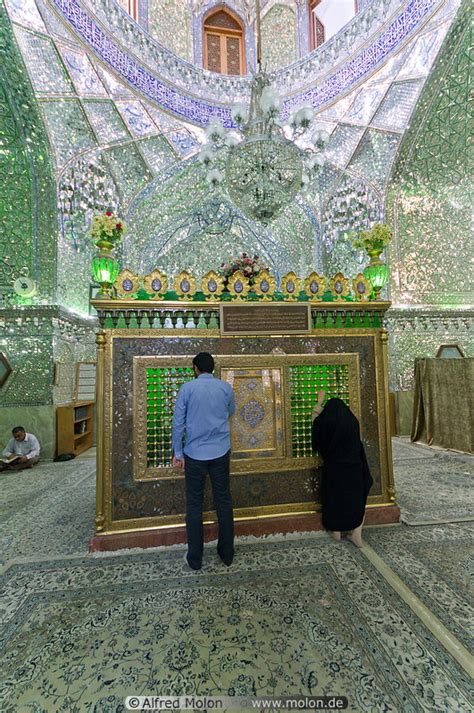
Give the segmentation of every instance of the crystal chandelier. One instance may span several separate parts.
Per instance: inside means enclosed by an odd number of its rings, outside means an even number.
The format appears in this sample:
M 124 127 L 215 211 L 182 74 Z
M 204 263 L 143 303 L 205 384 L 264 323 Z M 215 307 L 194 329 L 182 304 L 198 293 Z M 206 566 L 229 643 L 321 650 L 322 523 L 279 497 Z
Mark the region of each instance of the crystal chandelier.
M 282 102 L 276 91 L 271 85 L 269 76 L 262 70 L 259 0 L 256 5 L 257 44 L 257 72 L 252 81 L 250 104 L 248 108 L 241 104 L 234 105 L 230 114 L 237 129 L 227 131 L 219 120 L 214 118 L 209 123 L 205 133 L 209 142 L 202 147 L 199 158 L 207 169 L 207 179 L 212 188 L 224 181 L 231 200 L 244 214 L 263 223 L 268 223 L 293 200 L 302 187 L 311 180 L 311 174 L 324 164 L 323 149 L 330 136 L 321 126 L 315 128 L 309 141 L 307 137 L 301 140 L 312 124 L 314 113 L 311 106 L 302 106 L 291 115 L 286 126 L 279 118 Z

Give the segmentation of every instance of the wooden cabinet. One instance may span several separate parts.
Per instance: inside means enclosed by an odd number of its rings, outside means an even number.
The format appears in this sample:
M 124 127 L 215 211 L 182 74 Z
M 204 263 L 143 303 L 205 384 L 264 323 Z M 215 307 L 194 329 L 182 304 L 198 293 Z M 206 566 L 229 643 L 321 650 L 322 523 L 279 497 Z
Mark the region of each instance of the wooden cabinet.
M 91 447 L 93 445 L 94 433 L 94 401 L 79 401 L 74 403 L 58 406 L 56 411 L 57 429 L 57 454 L 72 453 L 77 455 Z

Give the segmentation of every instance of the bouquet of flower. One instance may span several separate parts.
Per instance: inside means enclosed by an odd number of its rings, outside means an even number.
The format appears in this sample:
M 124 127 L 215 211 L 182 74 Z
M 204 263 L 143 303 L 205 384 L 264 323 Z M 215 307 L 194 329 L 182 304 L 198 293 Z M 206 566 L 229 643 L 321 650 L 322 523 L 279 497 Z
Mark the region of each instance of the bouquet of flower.
M 381 253 L 384 248 L 388 245 L 392 238 L 392 234 L 388 225 L 380 223 L 376 223 L 370 230 L 361 232 L 359 236 L 352 240 L 353 246 L 357 249 L 364 249 L 367 253 L 376 252 Z
M 107 211 L 103 214 L 100 214 L 93 217 L 90 230 L 91 237 L 95 240 L 103 240 L 114 243 L 120 239 L 126 228 L 125 224 L 116 217 L 112 211 Z
M 269 269 L 260 260 L 258 254 L 251 257 L 245 252 L 241 252 L 236 258 L 230 259 L 228 261 L 221 264 L 221 274 L 223 275 L 225 282 L 236 272 L 240 270 L 243 274 L 243 275 L 249 279 L 249 283 L 252 284 L 260 271 Z

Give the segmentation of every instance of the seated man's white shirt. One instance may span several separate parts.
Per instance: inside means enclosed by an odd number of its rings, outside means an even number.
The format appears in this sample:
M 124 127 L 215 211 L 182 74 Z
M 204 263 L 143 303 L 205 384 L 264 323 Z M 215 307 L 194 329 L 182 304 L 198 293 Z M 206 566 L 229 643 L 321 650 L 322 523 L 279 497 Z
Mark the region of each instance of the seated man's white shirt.
M 25 456 L 29 459 L 40 457 L 40 445 L 38 439 L 32 434 L 26 433 L 23 441 L 17 441 L 15 438 L 11 438 L 8 443 L 2 454 L 5 458 L 13 454 L 20 456 Z

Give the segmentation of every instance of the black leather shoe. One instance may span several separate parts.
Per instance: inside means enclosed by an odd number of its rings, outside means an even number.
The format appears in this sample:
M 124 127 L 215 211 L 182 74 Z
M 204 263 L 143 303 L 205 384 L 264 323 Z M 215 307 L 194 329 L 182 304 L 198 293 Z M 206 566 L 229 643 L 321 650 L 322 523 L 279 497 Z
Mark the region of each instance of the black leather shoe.
M 234 554 L 233 554 L 229 557 L 225 557 L 218 551 L 218 555 L 222 562 L 228 567 L 230 567 L 232 564 L 234 556 Z
M 201 569 L 202 565 L 197 566 L 193 566 L 189 561 L 188 559 L 187 552 L 184 553 L 184 558 L 183 558 L 186 565 L 191 569 L 195 571 L 197 571 Z

